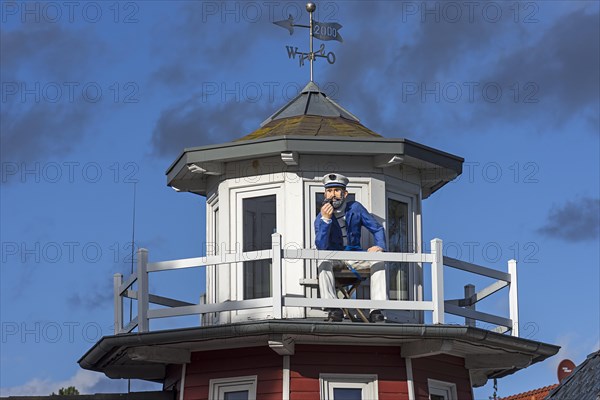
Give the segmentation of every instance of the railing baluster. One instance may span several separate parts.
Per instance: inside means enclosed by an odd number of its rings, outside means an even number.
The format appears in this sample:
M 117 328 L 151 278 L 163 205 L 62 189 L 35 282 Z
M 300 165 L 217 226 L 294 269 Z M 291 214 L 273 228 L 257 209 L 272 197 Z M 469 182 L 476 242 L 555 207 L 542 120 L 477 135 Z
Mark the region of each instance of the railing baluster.
M 432 265 L 432 300 L 434 307 L 433 315 L 432 319 L 434 324 L 444 324 L 444 289 L 443 266 L 443 247 L 441 239 L 433 239 L 431 242 L 431 251 L 433 256 L 434 254 Z
M 468 284 L 464 286 L 464 298 L 466 299 L 470 299 L 475 293 L 475 286 L 471 284 Z M 475 325 L 476 327 L 476 320 L 471 318 L 465 318 L 465 325 L 474 327 Z M 476 307 L 475 304 L 470 305 L 464 308 L 469 309 L 474 311 Z
M 282 238 L 280 234 L 274 233 L 272 236 L 272 287 L 273 307 L 273 319 L 282 319 Z
M 511 280 L 509 287 L 509 306 L 510 318 L 512 321 L 512 330 L 511 332 L 512 336 L 519 337 L 519 322 L 518 299 L 517 272 L 517 261 L 513 259 L 508 261 L 508 273 L 510 274 Z
M 138 313 L 137 317 L 138 321 L 138 332 L 147 332 L 149 329 L 149 324 L 147 315 L 149 304 L 148 274 L 147 270 L 148 256 L 148 249 L 140 248 L 137 253 L 137 267 L 138 289 L 137 293 L 138 309 Z
M 123 281 L 123 275 L 119 273 L 115 273 L 113 276 L 114 298 L 114 331 L 115 335 L 121 333 L 123 326 L 123 299 L 120 293 L 120 287 Z

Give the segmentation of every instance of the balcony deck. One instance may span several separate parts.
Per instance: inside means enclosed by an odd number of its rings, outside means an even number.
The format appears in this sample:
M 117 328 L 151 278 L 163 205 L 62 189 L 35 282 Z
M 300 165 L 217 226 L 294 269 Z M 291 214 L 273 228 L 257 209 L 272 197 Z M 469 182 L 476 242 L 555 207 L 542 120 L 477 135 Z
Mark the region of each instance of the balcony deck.
M 247 252 L 149 263 L 147 249 L 138 249 L 137 270 L 125 280 L 121 274 L 114 274 L 114 326 L 116 335 L 137 331 L 141 333 L 149 331 L 149 321 L 153 319 L 265 308 L 272 308 L 271 319 L 285 319 L 285 307 L 322 308 L 346 308 L 396 310 L 430 312 L 433 324 L 444 324 L 446 313 L 465 318 L 465 326 L 474 326 L 477 320 L 493 325 L 493 331 L 519 337 L 517 278 L 517 264 L 515 260 L 508 261 L 508 273 L 444 256 L 443 243 L 440 239 L 431 240 L 431 253 L 397 253 L 389 252 L 379 253 L 297 249 L 283 249 L 281 234 L 272 234 L 272 247 L 268 250 Z M 283 295 L 282 268 L 293 268 L 293 265 L 285 266 L 284 260 L 325 260 L 356 260 L 413 263 L 431 267 L 431 299 L 417 301 L 407 300 L 326 299 Z M 154 272 L 211 266 L 223 266 L 250 260 L 255 260 L 272 259 L 272 297 L 207 304 L 196 304 L 151 294 L 148 289 L 149 274 Z M 470 285 L 465 285 L 465 297 L 457 299 L 444 299 L 444 271 L 446 267 L 494 279 L 493 283 L 478 292 Z M 504 288 L 508 288 L 509 317 L 505 317 L 476 311 L 475 304 Z M 137 316 L 124 325 L 123 314 L 123 302 L 125 298 L 137 300 Z M 152 303 L 166 308 L 149 308 Z M 138 290 L 132 290 L 135 283 Z

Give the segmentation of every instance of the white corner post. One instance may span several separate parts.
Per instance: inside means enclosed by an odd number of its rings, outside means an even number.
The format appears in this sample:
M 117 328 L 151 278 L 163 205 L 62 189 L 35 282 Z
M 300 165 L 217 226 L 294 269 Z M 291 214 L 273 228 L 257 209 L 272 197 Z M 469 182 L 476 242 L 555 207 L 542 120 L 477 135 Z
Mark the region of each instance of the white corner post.
M 432 274 L 432 292 L 433 314 L 432 320 L 434 324 L 444 324 L 444 293 L 443 262 L 443 247 L 442 240 L 436 238 L 431 241 L 431 251 L 433 256 L 432 269 L 431 276 Z
M 272 287 L 273 309 L 273 319 L 282 319 L 282 238 L 280 234 L 274 233 L 272 236 Z
M 519 337 L 519 322 L 518 299 L 517 270 L 517 261 L 513 259 L 508 261 L 508 272 L 510 276 L 511 281 L 509 285 L 509 308 L 510 318 L 512 322 L 512 336 Z
M 113 276 L 114 300 L 114 334 L 116 335 L 121 333 L 123 325 L 123 302 L 120 291 L 120 287 L 122 284 L 123 279 L 123 275 L 119 273 L 115 273 Z
M 137 253 L 137 272 L 138 288 L 137 292 L 138 312 L 137 318 L 138 320 L 138 333 L 147 332 L 149 329 L 148 315 L 147 317 L 149 303 L 148 274 L 147 270 L 148 256 L 148 249 L 140 248 Z

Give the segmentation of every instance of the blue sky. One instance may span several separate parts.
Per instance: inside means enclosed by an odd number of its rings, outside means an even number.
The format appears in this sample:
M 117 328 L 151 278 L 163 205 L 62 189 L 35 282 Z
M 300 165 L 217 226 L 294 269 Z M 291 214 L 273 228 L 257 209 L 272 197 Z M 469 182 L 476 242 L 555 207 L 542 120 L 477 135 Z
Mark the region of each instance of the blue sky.
M 303 2 L 215 2 L 173 1 L 83 2 L 1 2 L 1 11 L 1 300 L 0 385 L 2 394 L 47 394 L 71 383 L 86 392 L 122 391 L 127 383 L 80 370 L 76 362 L 102 335 L 112 334 L 112 274 L 130 271 L 133 193 L 136 189 L 135 245 L 148 248 L 154 261 L 203 255 L 205 199 L 167 188 L 164 172 L 183 148 L 225 142 L 245 135 L 298 92 L 308 82 L 308 69 L 287 58 L 286 44 L 307 48 L 306 32 L 298 31 L 292 36 L 270 22 L 293 15 L 301 22 L 308 21 Z M 558 356 L 499 381 L 499 395 L 508 395 L 555 383 L 557 362 L 566 357 L 578 364 L 600 347 L 600 280 L 599 5 L 598 1 L 470 2 L 356 2 L 318 2 L 316 20 L 341 23 L 344 43 L 323 42 L 338 58 L 332 66 L 318 59 L 314 78 L 325 92 L 361 119 L 364 125 L 388 138 L 404 137 L 466 158 L 463 175 L 424 202 L 424 239 L 443 238 L 449 256 L 505 270 L 508 258 L 519 260 L 520 317 L 523 337 L 563 346 Z M 195 301 L 203 291 L 202 272 L 194 271 L 165 277 L 160 290 Z M 482 310 L 507 314 L 506 296 L 497 294 Z M 465 281 L 449 272 L 446 293 L 459 293 Z M 486 399 L 492 392 L 490 385 L 475 391 L 477 399 Z M 133 382 L 133 389 L 149 388 L 144 382 Z M 158 328 L 193 322 L 165 322 Z

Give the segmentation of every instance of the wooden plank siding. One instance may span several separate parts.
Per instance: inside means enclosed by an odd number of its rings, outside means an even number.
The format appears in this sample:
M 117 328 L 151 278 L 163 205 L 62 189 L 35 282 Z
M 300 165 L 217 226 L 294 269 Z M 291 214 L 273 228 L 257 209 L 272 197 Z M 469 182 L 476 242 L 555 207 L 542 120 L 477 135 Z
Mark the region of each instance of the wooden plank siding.
M 379 400 L 408 400 L 408 390 L 406 382 L 406 373 L 405 362 L 400 355 L 400 347 L 384 347 L 313 345 L 295 345 L 295 355 L 290 357 L 290 400 L 309 400 L 319 399 L 319 373 L 356 374 L 376 374 L 378 378 Z
M 405 359 L 401 357 L 401 348 L 397 346 L 357 346 L 307 345 L 297 344 L 295 348 L 295 354 L 290 357 L 290 400 L 314 400 L 320 398 L 319 375 L 323 373 L 336 374 L 368 374 L 377 375 L 378 379 L 379 400 L 408 400 L 407 376 Z M 192 353 L 191 362 L 187 367 L 184 400 L 201 400 L 208 399 L 210 379 L 228 378 L 257 375 L 257 398 L 263 400 L 278 400 L 282 399 L 283 381 L 283 358 L 268 347 L 257 347 L 199 352 Z M 458 400 L 473 400 L 469 376 L 462 358 L 445 355 L 412 359 L 413 375 L 416 400 L 429 400 L 429 395 L 427 378 L 456 384 Z M 175 375 L 178 368 L 173 368 L 168 371 Z M 169 380 L 176 383 L 176 377 L 171 375 Z
M 192 353 L 191 362 L 187 367 L 184 396 L 184 400 L 199 400 L 208 399 L 210 379 L 227 378 L 257 375 L 257 398 L 268 400 L 281 400 L 282 386 L 282 372 L 283 362 L 282 357 L 268 347 L 253 347 L 247 348 L 198 352 Z
M 437 355 L 435 356 L 412 359 L 412 366 L 416 400 L 428 400 L 429 396 L 427 379 L 433 379 L 456 384 L 458 400 L 473 400 L 469 374 L 464 365 L 464 359 L 457 357 L 446 355 Z

